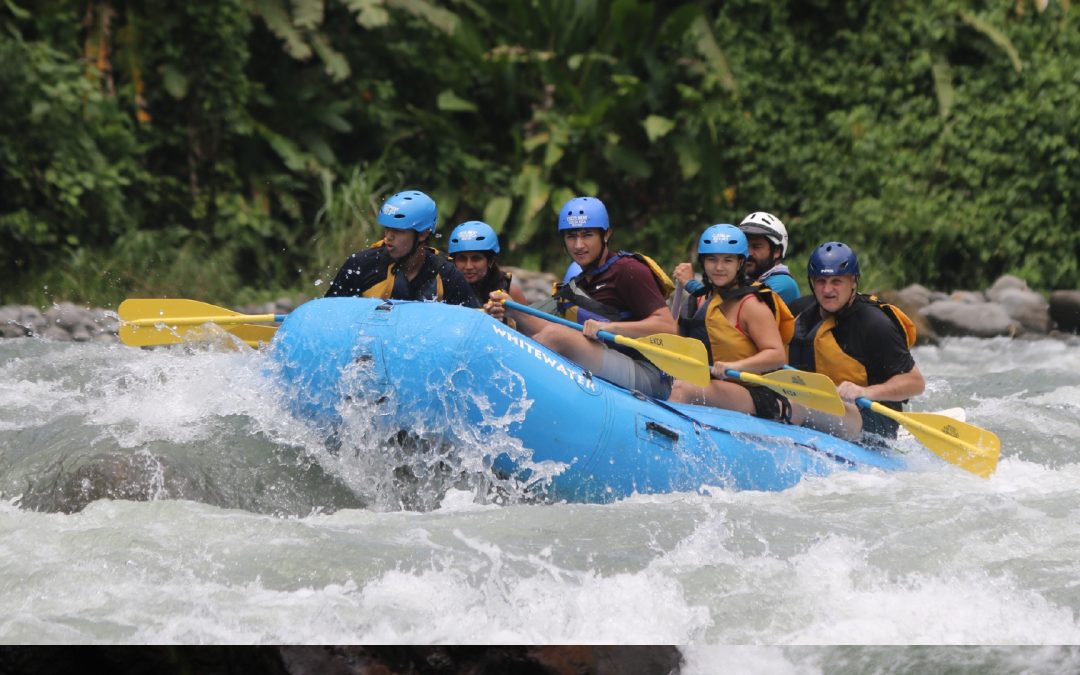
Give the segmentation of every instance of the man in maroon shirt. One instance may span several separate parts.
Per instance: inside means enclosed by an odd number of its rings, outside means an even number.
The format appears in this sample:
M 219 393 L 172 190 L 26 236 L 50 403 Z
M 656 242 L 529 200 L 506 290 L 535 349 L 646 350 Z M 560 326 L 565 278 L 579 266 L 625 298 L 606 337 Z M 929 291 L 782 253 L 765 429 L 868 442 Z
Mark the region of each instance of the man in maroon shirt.
M 638 255 L 621 251 L 613 253 L 608 247 L 611 231 L 605 206 L 600 200 L 590 197 L 575 197 L 560 209 L 559 226 L 568 254 L 584 270 L 561 287 L 556 295 L 559 313 L 583 325 L 581 332 L 526 314 L 507 309 L 498 301 L 503 297 L 497 292 L 492 294 L 492 302 L 484 307 L 493 317 L 501 319 L 505 311 L 515 320 L 518 330 L 603 378 L 621 386 L 659 398 L 666 398 L 670 390 L 670 378 L 634 350 L 615 346 L 608 346 L 598 340 L 597 333 L 601 330 L 633 338 L 659 333 L 676 333 L 677 326 L 666 304 L 661 285 L 647 263 Z

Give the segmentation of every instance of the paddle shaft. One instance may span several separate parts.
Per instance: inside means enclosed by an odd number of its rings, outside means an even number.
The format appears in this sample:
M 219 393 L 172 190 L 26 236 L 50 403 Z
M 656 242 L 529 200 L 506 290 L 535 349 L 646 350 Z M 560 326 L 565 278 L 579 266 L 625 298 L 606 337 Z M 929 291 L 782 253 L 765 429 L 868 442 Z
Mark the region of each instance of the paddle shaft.
M 731 369 L 724 370 L 726 376 L 754 384 L 765 386 L 776 390 L 782 393 L 784 389 L 793 389 L 798 392 L 803 393 L 816 393 L 818 390 L 812 387 L 789 382 L 779 383 L 773 382 L 762 376 L 756 374 L 743 372 Z
M 822 375 L 786 368 L 787 369 L 772 372 L 765 376 L 729 369 L 725 369 L 725 375 L 741 381 L 766 387 L 805 407 L 821 411 L 834 416 L 843 416 L 845 406 L 836 391 L 832 382 Z
M 671 312 L 672 318 L 678 320 L 679 318 L 684 292 L 684 286 L 681 281 L 677 281 L 675 287 L 672 299 Z
M 583 331 L 583 326 L 577 323 L 558 316 L 547 313 L 511 300 L 507 300 L 503 303 L 509 308 L 549 321 L 569 327 L 579 331 Z M 597 334 L 599 338 L 612 343 L 617 343 L 616 335 L 607 331 L 600 330 Z
M 597 335 L 600 339 L 635 350 L 661 370 L 675 378 L 692 382 L 700 386 L 707 386 L 709 381 L 709 370 L 707 364 L 707 353 L 701 341 L 672 334 L 657 334 L 636 338 L 630 338 L 601 330 Z M 573 322 L 512 301 L 504 302 L 509 308 L 583 332 L 583 326 Z

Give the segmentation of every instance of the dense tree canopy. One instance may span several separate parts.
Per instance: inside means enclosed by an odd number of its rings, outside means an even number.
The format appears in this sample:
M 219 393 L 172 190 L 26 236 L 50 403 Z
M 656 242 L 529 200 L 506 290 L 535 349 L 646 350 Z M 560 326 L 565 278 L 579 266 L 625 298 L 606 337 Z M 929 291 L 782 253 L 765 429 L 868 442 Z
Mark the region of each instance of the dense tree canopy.
M 1080 21 L 1067 0 L 964 1 L 960 0 L 746 0 L 654 3 L 637 0 L 539 0 L 532 2 L 401 0 L 220 0 L 203 4 L 154 0 L 36 0 L 4 0 L 0 7 L 0 239 L 2 303 L 69 299 L 110 304 L 128 295 L 170 295 L 236 303 L 286 291 L 318 292 L 311 283 L 329 277 L 347 254 L 375 239 L 374 210 L 389 193 L 411 186 L 430 192 L 440 205 L 441 232 L 466 219 L 483 218 L 501 232 L 508 262 L 560 272 L 566 262 L 554 230 L 555 208 L 575 193 L 600 196 L 609 205 L 619 246 L 651 253 L 670 268 L 710 222 L 736 222 L 751 210 L 770 210 L 789 224 L 795 266 L 822 240 L 844 239 L 861 253 L 871 284 L 898 285 L 916 281 L 948 289 L 977 287 L 1008 271 L 1043 289 L 1080 286 Z

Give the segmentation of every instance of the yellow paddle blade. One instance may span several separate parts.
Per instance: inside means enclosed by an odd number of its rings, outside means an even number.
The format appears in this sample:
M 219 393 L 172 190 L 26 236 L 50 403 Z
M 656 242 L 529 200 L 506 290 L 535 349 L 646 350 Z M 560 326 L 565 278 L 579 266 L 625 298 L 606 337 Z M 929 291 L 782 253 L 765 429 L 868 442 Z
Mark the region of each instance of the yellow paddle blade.
M 223 326 L 223 329 L 229 333 L 239 338 L 250 346 L 265 345 L 270 343 L 277 331 L 277 326 L 269 325 L 245 324 L 240 324 L 236 325 Z
M 997 435 L 992 432 L 946 416 L 932 413 L 902 413 L 908 421 L 896 419 L 922 443 L 946 461 L 987 479 L 995 470 L 1000 456 L 1001 443 Z
M 276 331 L 276 327 L 254 325 L 250 322 L 275 322 L 275 315 L 245 315 L 229 309 L 198 301 L 183 299 L 126 299 L 117 309 L 122 322 L 118 333 L 123 343 L 132 346 L 156 346 L 210 338 L 217 334 L 203 326 L 208 323 L 223 324 L 222 329 L 254 347 L 262 343 L 269 343 Z
M 125 345 L 138 347 L 166 345 L 220 339 L 222 332 L 232 334 L 253 348 L 270 342 L 278 329 L 274 326 L 269 326 L 250 324 L 243 324 L 224 326 L 203 325 L 197 326 L 171 326 L 163 322 L 155 326 L 141 326 L 123 322 L 118 331 L 120 339 Z
M 986 479 L 995 471 L 1000 455 L 1000 439 L 992 432 L 943 415 L 932 413 L 902 413 L 875 402 L 871 406 L 871 410 L 890 418 L 902 425 L 919 441 L 944 460 Z
M 227 324 L 275 322 L 285 315 L 265 314 L 247 315 L 205 303 L 189 300 L 151 299 L 131 299 L 123 301 L 117 311 L 124 322 L 138 326 L 152 326 L 163 322 L 173 326 L 201 325 L 207 323 Z
M 835 384 L 828 376 L 818 373 L 789 369 L 772 371 L 764 375 L 757 375 L 749 373 L 740 373 L 739 377 L 744 381 L 767 387 L 786 397 L 790 400 L 806 407 L 821 411 L 831 415 L 842 417 L 845 413 L 845 406 L 837 391 Z
M 239 312 L 199 301 L 183 299 L 125 299 L 118 308 L 118 313 L 122 321 L 134 321 L 150 319 L 159 320 L 164 320 L 172 318 L 197 317 L 216 315 L 221 316 L 242 316 Z
M 704 344 L 699 340 L 666 333 L 662 333 L 636 338 L 614 335 L 615 343 L 634 349 L 650 360 L 657 367 L 676 378 L 684 380 L 703 387 L 708 386 L 710 378 L 707 353 Z

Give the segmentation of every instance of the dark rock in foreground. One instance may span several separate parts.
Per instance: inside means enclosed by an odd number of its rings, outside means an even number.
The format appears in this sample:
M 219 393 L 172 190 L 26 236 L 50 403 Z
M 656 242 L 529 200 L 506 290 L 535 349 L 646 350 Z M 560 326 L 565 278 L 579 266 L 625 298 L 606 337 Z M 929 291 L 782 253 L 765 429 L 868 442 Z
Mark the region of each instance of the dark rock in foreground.
M 1080 333 L 1080 290 L 1059 290 L 1051 293 L 1049 301 L 1049 313 L 1051 317 L 1061 331 L 1072 333 Z

